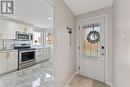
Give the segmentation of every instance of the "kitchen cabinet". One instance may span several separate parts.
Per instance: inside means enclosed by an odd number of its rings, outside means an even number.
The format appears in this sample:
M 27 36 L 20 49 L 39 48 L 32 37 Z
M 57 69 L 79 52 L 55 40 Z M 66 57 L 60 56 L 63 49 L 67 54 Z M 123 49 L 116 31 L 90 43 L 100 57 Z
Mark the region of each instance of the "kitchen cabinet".
M 16 23 L 15 26 L 16 31 L 28 33 L 32 33 L 33 31 L 33 27 L 28 25 L 20 24 Z
M 8 52 L 7 55 L 7 71 L 9 72 L 17 69 L 18 67 L 18 52 Z
M 11 51 L 6 51 L 4 52 L 0 52 L 0 74 L 2 74 L 10 72 L 17 69 L 18 67 L 18 51 L 13 51 L 15 52 Z
M 39 62 L 41 62 L 45 60 L 49 59 L 50 55 L 50 48 L 48 47 L 46 48 L 40 48 L 36 49 L 36 60 L 37 64 Z
M 15 23 L 4 20 L 0 20 L 0 39 L 15 39 Z
M 33 27 L 31 25 L 27 25 L 13 22 L 6 20 L 2 20 L 1 18 L 0 23 L 0 39 L 16 39 L 16 31 L 28 33 L 33 33 Z
M 0 53 L 0 74 L 3 74 L 7 72 L 7 60 L 6 53 Z

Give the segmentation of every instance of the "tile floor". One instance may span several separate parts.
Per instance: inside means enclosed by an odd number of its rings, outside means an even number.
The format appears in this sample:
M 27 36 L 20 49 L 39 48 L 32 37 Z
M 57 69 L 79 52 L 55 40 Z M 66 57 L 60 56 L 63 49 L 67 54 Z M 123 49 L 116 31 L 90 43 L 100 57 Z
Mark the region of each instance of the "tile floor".
M 69 86 L 72 87 L 108 87 L 110 86 L 106 85 L 102 82 L 101 82 L 94 80 L 91 79 L 83 76 L 78 75 L 77 74 L 71 82 Z
M 0 87 L 53 87 L 53 80 L 52 67 L 52 63 L 48 62 L 43 62 L 45 63 L 38 64 L 36 65 L 22 70 L 8 74 L 0 77 Z
M 36 65 L 22 70 L 8 74 L 0 77 L 0 87 L 53 87 L 53 82 L 52 63 L 50 62 L 43 62 L 45 63 L 38 64 Z M 77 77 L 76 75 L 72 81 L 71 80 L 70 87 L 108 87 L 110 86 L 106 86 L 104 83 L 97 81 L 81 76 L 77 75 Z

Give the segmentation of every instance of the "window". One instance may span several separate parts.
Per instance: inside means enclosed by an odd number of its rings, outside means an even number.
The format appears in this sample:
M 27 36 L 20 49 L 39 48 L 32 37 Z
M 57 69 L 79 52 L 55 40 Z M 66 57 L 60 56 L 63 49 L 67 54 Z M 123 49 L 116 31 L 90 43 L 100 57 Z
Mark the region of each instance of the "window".
M 41 32 L 35 31 L 34 34 L 34 40 L 33 41 L 34 45 L 42 45 L 42 40 L 43 42 L 42 38 L 43 40 L 43 33 Z
M 45 35 L 45 41 L 44 45 L 47 46 L 51 46 L 52 44 L 52 39 L 53 41 L 52 37 L 52 33 L 44 33 Z
M 84 55 L 88 58 L 99 58 L 100 56 L 100 27 L 101 29 L 100 25 L 96 24 L 94 24 L 90 26 L 85 26 L 84 29 L 84 36 L 83 34 L 84 40 Z
M 33 38 L 33 44 L 36 46 L 51 46 L 52 44 L 52 33 L 45 32 L 35 31 L 33 33 L 34 38 L 33 36 L 34 40 Z

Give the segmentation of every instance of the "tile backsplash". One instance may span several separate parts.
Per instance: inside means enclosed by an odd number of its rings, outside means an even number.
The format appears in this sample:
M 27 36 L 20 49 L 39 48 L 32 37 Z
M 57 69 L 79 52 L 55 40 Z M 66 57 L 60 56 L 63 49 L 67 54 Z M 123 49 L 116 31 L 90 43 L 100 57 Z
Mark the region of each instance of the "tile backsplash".
M 33 41 L 23 41 L 11 40 L 0 40 L 0 50 L 3 50 L 3 48 L 6 49 L 13 49 L 14 48 L 14 44 L 29 44 L 33 45 Z

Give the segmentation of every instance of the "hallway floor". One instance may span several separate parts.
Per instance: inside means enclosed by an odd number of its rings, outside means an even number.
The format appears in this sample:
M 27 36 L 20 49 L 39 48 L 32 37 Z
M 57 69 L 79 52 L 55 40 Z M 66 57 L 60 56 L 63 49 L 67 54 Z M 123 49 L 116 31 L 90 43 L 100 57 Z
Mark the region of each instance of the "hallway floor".
M 77 74 L 71 82 L 69 86 L 70 87 L 108 87 L 110 86 L 106 85 L 102 82 L 101 82 L 94 80 L 91 79 L 83 76 L 78 75 Z

